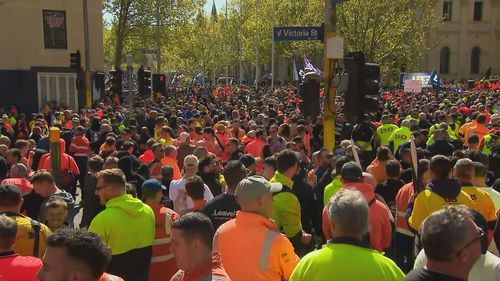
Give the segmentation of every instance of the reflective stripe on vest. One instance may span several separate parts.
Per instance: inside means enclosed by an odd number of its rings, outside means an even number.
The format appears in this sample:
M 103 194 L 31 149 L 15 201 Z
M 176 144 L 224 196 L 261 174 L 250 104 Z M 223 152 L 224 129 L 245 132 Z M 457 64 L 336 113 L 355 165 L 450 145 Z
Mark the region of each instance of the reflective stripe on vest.
M 169 255 L 156 256 L 151 258 L 151 263 L 155 263 L 164 262 L 174 258 L 174 255 L 172 254 L 167 254 Z
M 400 211 L 396 211 L 396 216 L 399 217 L 405 218 L 406 216 L 406 212 Z
M 267 270 L 269 267 L 269 260 L 273 243 L 275 239 L 280 233 L 277 232 L 272 230 L 268 230 L 265 236 L 259 259 L 259 268 L 262 272 L 263 271 Z

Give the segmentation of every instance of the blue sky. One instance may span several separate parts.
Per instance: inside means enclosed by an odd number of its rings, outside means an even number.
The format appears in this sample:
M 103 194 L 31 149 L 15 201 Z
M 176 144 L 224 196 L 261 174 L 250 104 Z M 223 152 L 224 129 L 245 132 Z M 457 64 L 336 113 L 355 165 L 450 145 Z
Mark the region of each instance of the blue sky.
M 215 0 L 216 7 L 218 12 L 220 12 L 222 8 L 225 4 L 225 0 Z M 212 8 L 212 0 L 207 0 L 207 1 L 205 5 L 205 11 L 206 13 L 210 13 Z
M 204 7 L 205 11 L 207 14 L 211 12 L 213 0 L 207 0 Z M 226 0 L 215 0 L 216 7 L 218 12 L 220 12 L 225 3 Z M 108 20 L 110 19 L 110 15 L 106 13 L 103 14 L 105 15 L 103 15 L 106 20 Z

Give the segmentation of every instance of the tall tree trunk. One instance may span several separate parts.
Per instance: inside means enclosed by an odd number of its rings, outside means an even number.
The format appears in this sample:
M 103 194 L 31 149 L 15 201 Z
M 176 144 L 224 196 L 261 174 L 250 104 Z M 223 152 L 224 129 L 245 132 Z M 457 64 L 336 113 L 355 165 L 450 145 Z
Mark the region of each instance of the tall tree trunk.
M 121 61 L 123 49 L 123 32 L 121 32 L 121 27 L 119 26 L 116 33 L 116 42 L 115 49 L 114 68 L 116 69 L 120 69 L 121 67 Z
M 121 69 L 121 64 L 123 53 L 123 43 L 125 39 L 125 35 L 127 27 L 128 21 L 128 17 L 129 9 L 131 4 L 131 0 L 120 0 L 120 11 L 118 20 L 118 24 L 116 32 L 116 39 L 114 65 L 115 69 Z

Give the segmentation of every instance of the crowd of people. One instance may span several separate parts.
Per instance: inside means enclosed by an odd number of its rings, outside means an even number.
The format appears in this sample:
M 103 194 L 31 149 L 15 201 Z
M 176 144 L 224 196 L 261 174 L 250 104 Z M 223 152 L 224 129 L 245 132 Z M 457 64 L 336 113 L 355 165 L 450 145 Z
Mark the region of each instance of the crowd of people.
M 301 97 L 292 85 L 283 85 L 272 91 L 241 86 L 230 89 L 209 91 L 200 86 L 181 92 L 170 92 L 165 96 L 137 97 L 132 110 L 121 104 L 119 98 L 104 97 L 91 108 L 71 109 L 50 102 L 39 112 L 28 117 L 14 106 L 0 111 L 0 280 L 11 281 L 89 281 L 284 280 L 409 280 L 500 280 L 500 225 L 498 213 L 500 206 L 500 81 L 494 78 L 478 80 L 473 88 L 459 82 L 446 84 L 446 89 L 436 90 L 431 88 L 411 94 L 392 89 L 380 94 L 383 107 L 378 113 L 364 115 L 353 122 L 348 108 L 344 108 L 342 95 L 338 95 L 334 147 L 323 147 L 323 124 L 320 109 L 316 118 L 301 114 Z M 50 132 L 53 127 L 60 129 L 60 143 L 51 143 Z

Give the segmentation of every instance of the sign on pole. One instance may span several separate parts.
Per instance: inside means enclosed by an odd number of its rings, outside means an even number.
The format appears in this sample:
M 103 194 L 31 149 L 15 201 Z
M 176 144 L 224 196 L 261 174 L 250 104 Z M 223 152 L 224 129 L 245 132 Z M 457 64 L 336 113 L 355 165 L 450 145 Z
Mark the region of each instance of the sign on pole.
M 420 80 L 405 80 L 404 83 L 404 92 L 418 93 L 421 92 L 422 88 L 422 81 Z
M 324 32 L 322 26 L 314 26 L 312 27 L 273 27 L 273 35 L 274 41 L 294 41 L 315 40 L 322 40 Z
M 142 53 L 145 54 L 157 54 L 158 52 L 158 50 L 156 49 L 141 49 Z

